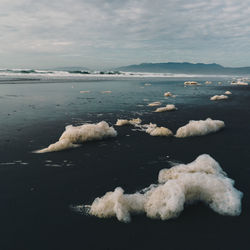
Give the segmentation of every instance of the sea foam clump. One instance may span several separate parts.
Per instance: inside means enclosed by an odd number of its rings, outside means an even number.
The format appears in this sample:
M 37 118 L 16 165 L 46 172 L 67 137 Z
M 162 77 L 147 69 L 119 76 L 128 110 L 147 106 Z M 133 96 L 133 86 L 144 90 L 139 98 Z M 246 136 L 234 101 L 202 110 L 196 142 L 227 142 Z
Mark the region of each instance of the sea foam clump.
M 236 80 L 238 81 L 232 81 L 231 84 L 234 85 L 241 85 L 246 86 L 249 84 L 246 82 L 244 82 L 240 80 Z
M 117 126 L 132 125 L 140 124 L 142 121 L 140 118 L 138 118 L 129 120 L 123 119 L 118 119 L 115 125 Z
M 175 137 L 182 138 L 193 136 L 198 136 L 207 135 L 207 134 L 216 132 L 225 127 L 225 125 L 223 121 L 217 120 L 213 120 L 209 118 L 205 119 L 207 120 L 192 121 L 188 121 L 190 122 L 186 125 L 179 128 L 176 133 Z
M 224 95 L 217 95 L 213 96 L 209 99 L 213 101 L 215 100 L 219 100 L 228 99 L 228 96 Z
M 177 110 L 177 109 L 174 104 L 169 104 L 167 105 L 165 106 L 167 107 L 161 107 L 156 109 L 154 112 L 159 112 L 172 111 Z
M 196 160 L 188 164 L 181 164 L 169 169 L 162 169 L 159 174 L 159 184 L 153 184 L 142 190 L 133 194 L 124 194 L 124 190 L 119 187 L 112 192 L 107 192 L 103 197 L 95 199 L 91 206 L 82 206 L 88 208 L 87 212 L 92 215 L 102 218 L 115 217 L 120 221 L 128 223 L 131 219 L 131 214 L 145 213 L 150 218 L 165 220 L 177 217 L 183 210 L 185 204 L 191 204 L 198 201 L 202 201 L 217 213 L 224 215 L 236 216 L 241 213 L 241 201 L 243 193 L 234 188 L 234 181 L 228 178 L 218 163 L 210 155 L 204 154 L 199 156 Z
M 156 106 L 160 106 L 161 104 L 162 103 L 157 101 L 155 102 L 150 103 L 146 106 L 151 106 L 152 107 Z
M 229 91 L 227 91 L 223 94 L 229 95 L 233 94 Z
M 164 95 L 165 97 L 169 97 L 173 95 L 172 94 L 171 92 L 165 92 Z
M 80 143 L 81 144 L 87 141 L 98 140 L 104 139 L 105 138 L 118 136 L 116 131 L 113 127 L 109 126 L 107 122 L 103 121 L 102 121 L 96 124 L 84 124 L 80 126 L 71 126 L 73 125 L 66 126 L 65 130 L 57 142 L 48 146 L 49 147 L 39 150 L 33 152 L 38 153 L 44 153 L 56 151 L 59 151 L 71 148 L 78 147 Z
M 128 125 L 133 125 L 136 129 L 137 130 L 145 132 L 152 136 L 173 136 L 173 135 L 172 131 L 165 127 L 159 127 L 155 124 L 150 123 L 148 124 L 141 124 L 142 120 L 139 118 L 136 119 L 128 120 L 118 119 L 115 125 L 118 126 Z
M 195 81 L 188 81 L 184 82 L 184 85 L 198 85 L 199 83 Z
M 146 127 L 146 130 L 144 131 L 152 136 L 173 136 L 173 134 L 171 130 L 165 127 L 157 127 L 157 125 L 155 124 L 149 123 L 151 124 L 145 125 L 143 126 Z

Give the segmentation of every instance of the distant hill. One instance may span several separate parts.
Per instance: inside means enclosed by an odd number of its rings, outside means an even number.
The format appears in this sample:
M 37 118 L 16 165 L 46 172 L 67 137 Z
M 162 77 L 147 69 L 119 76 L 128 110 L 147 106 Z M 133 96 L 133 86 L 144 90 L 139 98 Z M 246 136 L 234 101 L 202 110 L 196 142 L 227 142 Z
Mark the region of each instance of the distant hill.
M 242 75 L 246 74 L 250 75 L 250 67 L 235 67 L 237 68 L 229 67 L 224 67 L 218 64 L 191 63 L 185 62 L 181 63 L 175 62 L 168 62 L 166 63 L 144 63 L 136 65 L 130 65 L 117 68 L 114 70 L 129 72 L 144 72 L 163 73 L 196 74 L 213 74 L 224 75 L 222 74 L 229 75 L 235 75 L 239 74 Z

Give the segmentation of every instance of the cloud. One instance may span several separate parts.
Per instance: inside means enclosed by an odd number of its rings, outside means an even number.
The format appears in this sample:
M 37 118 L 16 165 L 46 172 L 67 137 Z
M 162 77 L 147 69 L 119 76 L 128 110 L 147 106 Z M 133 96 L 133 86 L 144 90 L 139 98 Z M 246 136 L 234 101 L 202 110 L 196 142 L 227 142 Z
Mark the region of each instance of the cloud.
M 217 62 L 226 65 L 238 66 L 247 65 L 249 56 L 250 21 L 249 12 L 250 1 L 222 0 L 217 1 L 213 0 L 207 2 L 199 0 L 188 1 L 183 0 L 171 1 L 158 0 L 154 1 L 144 0 L 140 1 L 136 0 L 117 1 L 109 0 L 87 0 L 83 1 L 75 0 L 48 1 L 14 0 L 10 2 L 2 0 L 0 6 L 1 35 L 0 37 L 1 53 L 7 63 L 13 63 L 12 59 L 22 55 L 24 65 L 27 64 L 39 55 L 44 63 L 48 61 L 55 64 L 62 60 L 61 55 L 65 57 L 63 64 L 70 59 L 69 63 L 72 64 L 80 62 L 95 65 L 106 63 L 110 66 L 112 61 L 114 66 L 118 64 L 137 63 L 144 61 L 152 61 L 156 62 L 165 61 Z M 79 59 L 71 59 L 66 56 L 79 53 Z

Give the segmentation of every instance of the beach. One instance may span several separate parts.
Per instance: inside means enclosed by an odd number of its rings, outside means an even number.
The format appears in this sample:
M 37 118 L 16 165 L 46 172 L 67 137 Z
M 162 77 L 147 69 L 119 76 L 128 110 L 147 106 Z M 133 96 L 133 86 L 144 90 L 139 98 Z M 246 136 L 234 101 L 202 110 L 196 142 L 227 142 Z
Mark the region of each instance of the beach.
M 62 78 L 58 79 L 44 78 L 37 80 L 27 79 L 0 78 L 0 117 L 1 121 L 0 164 L 0 200 L 1 234 L 0 249 L 80 249 L 244 249 L 248 249 L 248 235 L 250 215 L 249 188 L 249 168 L 250 156 L 249 151 L 250 95 L 249 86 L 230 85 L 231 77 L 205 77 L 191 78 L 202 85 L 185 87 L 183 83 L 190 79 L 183 77 L 153 77 L 126 79 L 74 79 Z M 183 212 L 176 218 L 168 220 L 150 219 L 143 214 L 132 216 L 131 223 L 123 223 L 114 218 L 101 219 L 93 216 L 74 212 L 71 206 L 91 204 L 96 197 L 100 197 L 118 187 L 122 187 L 126 193 L 132 193 L 157 182 L 158 172 L 164 168 L 168 168 L 179 163 L 190 163 L 203 153 L 211 155 L 220 164 L 222 168 L 235 182 L 235 187 L 244 194 L 242 201 L 242 213 L 238 216 L 224 216 L 216 213 L 203 203 L 186 206 Z M 152 123 L 169 128 L 175 133 L 179 127 L 183 126 L 191 120 L 204 120 L 208 118 L 225 121 L 225 128 L 218 132 L 202 136 L 183 138 L 150 136 L 131 125 L 119 127 L 114 125 L 118 119 L 131 119 L 140 118 L 144 124 Z M 96 123 L 105 121 L 117 131 L 117 136 L 96 141 L 85 142 L 79 147 L 57 152 L 38 154 L 32 152 L 44 148 L 58 140 L 67 125 L 79 126 L 85 123 Z M 173 104 L 179 109 L 175 111 L 157 113 L 148 104 L 157 101 L 163 105 Z M 226 90 L 233 93 L 225 100 L 211 101 L 210 97 L 223 94 Z M 170 91 L 174 96 L 164 97 L 164 93 Z M 205 81 L 213 81 L 207 86 Z

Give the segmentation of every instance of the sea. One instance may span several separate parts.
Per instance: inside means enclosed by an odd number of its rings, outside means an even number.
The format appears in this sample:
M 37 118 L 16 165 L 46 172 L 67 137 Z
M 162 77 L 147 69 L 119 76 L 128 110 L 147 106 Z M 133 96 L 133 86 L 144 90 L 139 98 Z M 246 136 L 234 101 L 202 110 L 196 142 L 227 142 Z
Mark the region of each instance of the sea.
M 60 71 L 17 69 L 12 70 L 2 69 L 0 73 L 0 232 L 0 250 L 48 250 L 101 249 L 110 250 L 131 249 L 249 249 L 250 195 L 250 85 L 232 85 L 231 81 L 241 76 L 195 75 L 189 75 L 145 73 L 106 72 Z M 238 216 L 221 215 L 212 210 L 209 205 L 201 202 L 185 206 L 179 216 L 166 220 L 150 218 L 144 214 L 133 214 L 130 223 L 121 222 L 114 215 L 110 218 L 101 218 L 71 209 L 80 205 L 91 205 L 94 200 L 119 186 L 128 194 L 134 193 L 157 182 L 158 174 L 161 169 L 192 162 L 201 154 L 208 154 L 218 162 L 229 178 L 234 180 L 234 187 L 243 193 L 241 212 Z M 143 124 L 154 124 L 168 128 L 175 133 L 179 127 L 186 125 L 191 120 L 204 120 L 208 118 L 224 121 L 226 127 L 215 133 L 184 138 L 152 136 L 131 125 L 115 126 L 117 119 L 134 119 L 140 118 Z M 34 152 L 58 141 L 66 126 L 71 125 L 95 124 L 104 121 L 117 131 L 117 136 L 84 142 L 78 147 L 50 153 L 38 154 Z M 156 108 L 147 104 L 158 101 L 163 106 L 173 103 L 178 110 L 170 112 L 154 112 Z M 213 95 L 223 95 L 227 91 L 233 93 L 224 100 L 210 101 Z M 187 81 L 197 81 L 198 85 L 183 85 Z M 171 92 L 173 96 L 165 97 L 165 92 Z M 249 78 L 243 80 L 250 83 Z

